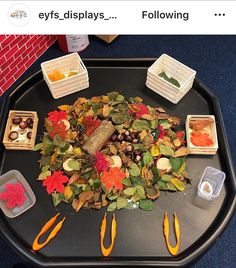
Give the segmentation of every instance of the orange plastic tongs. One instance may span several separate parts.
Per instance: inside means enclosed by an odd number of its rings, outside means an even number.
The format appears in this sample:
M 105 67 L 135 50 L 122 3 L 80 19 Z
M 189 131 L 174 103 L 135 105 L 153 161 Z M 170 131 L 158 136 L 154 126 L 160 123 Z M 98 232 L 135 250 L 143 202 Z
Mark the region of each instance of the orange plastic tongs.
M 106 212 L 102 221 L 100 235 L 100 244 L 102 253 L 105 257 L 109 256 L 112 251 L 112 250 L 114 246 L 116 236 L 117 226 L 115 215 L 114 213 L 113 215 L 111 229 L 111 245 L 107 248 L 104 247 L 104 240 L 106 229 L 106 223 L 107 225 L 106 217 L 107 213 Z
M 42 235 L 49 230 L 49 229 L 54 223 L 57 219 L 60 214 L 61 213 L 58 213 L 47 222 L 42 228 L 38 234 L 35 238 L 32 245 L 32 249 L 35 251 L 37 251 L 44 247 L 46 245 L 55 237 L 62 227 L 63 224 L 66 218 L 65 217 L 58 223 L 57 224 L 51 232 L 45 242 L 41 243 L 39 243 L 39 240 Z
M 174 215 L 174 229 L 175 233 L 176 243 L 175 247 L 172 247 L 169 242 L 169 223 L 167 211 L 164 216 L 163 226 L 164 228 L 164 234 L 167 247 L 171 255 L 175 256 L 178 253 L 180 245 L 180 226 L 178 218 L 175 212 Z

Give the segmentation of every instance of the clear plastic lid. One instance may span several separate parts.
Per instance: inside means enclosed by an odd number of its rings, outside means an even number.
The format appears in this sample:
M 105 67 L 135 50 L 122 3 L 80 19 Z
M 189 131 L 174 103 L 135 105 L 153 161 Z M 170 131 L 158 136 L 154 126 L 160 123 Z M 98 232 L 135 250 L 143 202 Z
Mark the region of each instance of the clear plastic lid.
M 13 208 L 9 208 L 7 205 L 5 200 L 0 200 L 0 207 L 7 217 L 12 218 L 16 217 L 23 213 L 33 206 L 36 202 L 36 198 L 30 186 L 23 176 L 19 171 L 15 170 L 12 170 L 0 176 L 0 192 L 4 192 L 6 190 L 5 187 L 8 183 L 14 185 L 18 183 L 22 185 L 25 190 L 24 194 L 26 198 L 24 202 L 21 207 L 15 206 Z
M 203 173 L 200 181 L 198 185 L 198 196 L 208 200 L 212 200 L 219 196 L 221 190 L 225 179 L 225 173 L 215 168 L 211 167 L 206 167 Z

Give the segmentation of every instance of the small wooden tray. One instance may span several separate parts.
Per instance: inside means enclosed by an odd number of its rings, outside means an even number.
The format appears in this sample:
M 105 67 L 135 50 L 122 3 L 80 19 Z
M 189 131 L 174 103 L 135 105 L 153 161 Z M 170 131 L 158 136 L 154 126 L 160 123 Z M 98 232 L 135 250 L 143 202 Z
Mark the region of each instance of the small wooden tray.
M 10 110 L 9 113 L 7 122 L 4 135 L 3 142 L 4 145 L 6 149 L 11 150 L 32 150 L 34 149 L 36 136 L 38 123 L 38 117 L 36 112 L 32 111 L 26 111 Z M 27 142 L 22 142 L 18 139 L 14 141 L 12 141 L 9 137 L 10 132 L 17 129 L 17 125 L 12 123 L 12 121 L 15 116 L 18 116 L 25 120 L 28 118 L 32 118 L 33 120 L 33 125 L 32 129 L 28 127 L 26 129 L 25 127 L 25 132 L 29 132 L 30 129 L 32 133 L 30 140 L 29 138 Z M 25 133 L 21 135 L 26 135 Z
M 216 154 L 216 153 L 218 149 L 218 143 L 216 127 L 215 119 L 214 115 L 188 115 L 187 117 L 185 127 L 186 125 L 186 135 L 187 145 L 189 149 L 190 154 L 199 154 L 212 155 Z M 212 119 L 213 122 L 211 126 L 208 127 L 208 130 L 211 137 L 213 141 L 213 146 L 196 146 L 191 143 L 190 138 L 192 130 L 191 131 L 190 125 L 190 121 L 199 120 L 206 120 L 208 119 Z

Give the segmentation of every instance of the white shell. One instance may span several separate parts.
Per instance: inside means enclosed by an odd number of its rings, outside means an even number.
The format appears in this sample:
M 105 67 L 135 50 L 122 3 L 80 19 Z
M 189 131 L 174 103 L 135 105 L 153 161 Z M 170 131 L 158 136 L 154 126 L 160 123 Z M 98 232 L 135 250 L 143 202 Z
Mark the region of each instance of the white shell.
M 168 158 L 162 157 L 164 158 L 160 158 L 157 162 L 156 167 L 160 170 L 166 170 L 168 173 L 172 168 L 171 164 Z
M 110 158 L 113 160 L 114 164 L 110 166 L 113 167 L 119 167 L 119 169 L 122 165 L 122 161 L 121 158 L 117 155 L 115 155 Z

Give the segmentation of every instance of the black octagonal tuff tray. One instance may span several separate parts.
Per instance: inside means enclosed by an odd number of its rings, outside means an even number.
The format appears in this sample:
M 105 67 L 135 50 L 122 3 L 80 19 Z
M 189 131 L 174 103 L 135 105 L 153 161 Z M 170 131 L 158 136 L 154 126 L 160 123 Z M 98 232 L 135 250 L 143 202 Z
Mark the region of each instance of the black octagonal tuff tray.
M 215 156 L 187 156 L 187 165 L 192 183 L 184 192 L 173 193 L 169 192 L 161 192 L 161 196 L 154 204 L 154 211 L 146 212 L 139 209 L 133 210 L 122 210 L 116 212 L 118 226 L 116 242 L 110 258 L 103 258 L 100 251 L 99 238 L 101 221 L 105 210 L 83 210 L 67 218 L 62 229 L 55 239 L 39 252 L 35 253 L 31 252 L 31 245 L 34 238 L 46 221 L 56 213 L 50 197 L 40 182 L 36 180 L 40 171 L 38 162 L 39 158 L 38 152 L 24 151 L 6 151 L 1 143 L 0 163 L 1 167 L 1 174 L 13 169 L 19 170 L 25 177 L 35 193 L 37 200 L 35 205 L 29 211 L 14 219 L 7 218 L 0 211 L 0 231 L 13 248 L 27 260 L 33 263 L 46 267 L 87 266 L 108 266 L 113 265 L 121 266 L 136 265 L 177 266 L 189 264 L 209 248 L 226 226 L 234 211 L 236 200 L 235 196 L 236 190 L 234 170 L 227 141 L 218 100 L 205 85 L 196 79 L 193 88 L 177 105 L 171 103 L 149 89 L 145 85 L 147 69 L 155 60 L 100 60 L 84 60 L 85 64 L 88 68 L 90 84 L 89 88 L 57 100 L 53 99 L 40 71 L 31 76 L 6 97 L 1 118 L 0 134 L 2 139 L 8 111 L 12 109 L 37 111 L 39 118 L 39 124 L 37 136 L 38 143 L 44 132 L 43 121 L 48 112 L 63 104 L 72 104 L 79 96 L 90 97 L 116 90 L 128 97 L 136 95 L 142 97 L 147 104 L 161 106 L 169 113 L 181 117 L 183 126 L 188 114 L 214 114 L 216 118 L 219 143 L 219 150 Z M 208 209 L 199 208 L 194 203 L 198 183 L 205 166 L 210 166 L 220 169 L 226 173 L 226 181 L 219 197 L 213 201 Z M 172 226 L 172 216 L 175 211 L 180 219 L 181 233 L 181 242 L 179 254 L 175 257 L 170 256 L 166 247 L 163 234 L 163 214 L 168 211 L 170 223 L 171 243 L 175 243 Z M 107 219 L 110 225 L 111 217 L 110 212 Z M 109 239 L 107 234 L 107 243 Z

